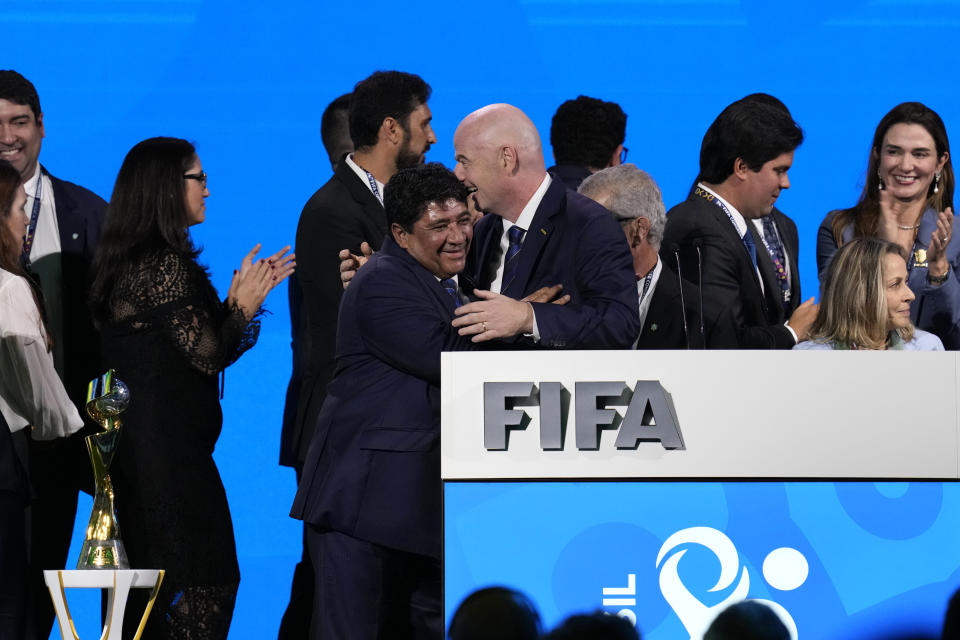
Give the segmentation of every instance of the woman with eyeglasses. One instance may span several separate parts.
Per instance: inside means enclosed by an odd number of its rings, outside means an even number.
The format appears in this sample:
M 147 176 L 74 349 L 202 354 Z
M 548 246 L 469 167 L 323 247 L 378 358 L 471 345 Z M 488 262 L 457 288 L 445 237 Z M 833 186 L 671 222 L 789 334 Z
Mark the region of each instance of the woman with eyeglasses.
M 895 243 L 905 250 L 909 287 L 918 297 L 912 306 L 911 319 L 916 326 L 937 335 L 949 350 L 960 350 L 960 239 L 955 238 L 958 224 L 952 210 L 955 181 L 946 129 L 938 114 L 919 102 L 906 102 L 895 107 L 882 118 L 875 131 L 868 163 L 865 184 L 858 202 L 853 208 L 829 212 L 818 231 L 817 260 L 822 284 L 830 260 L 838 248 L 858 237 L 876 237 Z
M 42 298 L 38 287 L 25 271 L 22 260 L 23 243 L 29 221 L 23 208 L 26 201 L 20 173 L 6 161 L 0 159 L 0 631 L 0 637 L 20 638 L 24 630 L 27 580 L 25 525 L 25 508 L 28 501 L 29 489 L 22 461 L 15 451 L 14 439 L 19 440 L 22 453 L 27 449 L 27 432 L 32 440 L 49 440 L 76 432 L 83 426 L 78 410 L 70 400 L 55 369 Z
M 94 263 L 90 308 L 102 333 L 104 362 L 130 389 L 131 403 L 122 417 L 123 427 L 112 471 L 121 536 L 132 567 L 166 569 L 166 575 L 143 638 L 227 638 L 239 581 L 234 535 L 224 489 L 212 455 L 223 422 L 218 396 L 218 375 L 256 342 L 259 330 L 257 315 L 267 294 L 293 272 L 294 262 L 288 246 L 266 259 L 254 260 L 259 244 L 243 260 L 224 301 L 220 301 L 188 232 L 190 226 L 204 222 L 208 180 L 193 146 L 183 139 L 151 138 L 132 147 L 119 170 Z M 126 616 L 131 631 L 136 629 L 136 616 Z
M 842 246 L 834 255 L 824 275 L 821 300 L 817 317 L 809 332 L 810 339 L 794 346 L 794 350 L 907 350 L 944 351 L 939 337 L 914 327 L 911 321 L 911 304 L 916 299 L 909 286 L 905 251 L 897 244 L 880 239 L 867 237 L 854 239 Z

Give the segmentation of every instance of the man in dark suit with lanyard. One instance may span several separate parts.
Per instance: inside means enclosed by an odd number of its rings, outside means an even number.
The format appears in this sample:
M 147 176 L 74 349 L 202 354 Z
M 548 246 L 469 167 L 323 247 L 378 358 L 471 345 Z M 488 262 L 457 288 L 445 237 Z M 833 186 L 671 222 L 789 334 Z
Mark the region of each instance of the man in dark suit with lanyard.
M 770 215 L 781 190 L 789 187 L 788 171 L 792 164 L 794 151 L 803 140 L 803 133 L 786 110 L 763 100 L 746 100 L 734 102 L 720 114 L 705 134 L 701 147 L 699 180 L 686 201 L 668 211 L 661 253 L 663 260 L 673 260 L 679 255 L 683 275 L 689 278 L 700 277 L 705 315 L 731 313 L 736 335 L 736 346 L 743 348 L 771 348 L 788 349 L 804 338 L 816 315 L 817 307 L 811 299 L 798 306 L 786 296 L 764 242 L 758 245 L 759 233 L 752 221 Z M 796 235 L 781 234 L 778 241 L 790 243 L 784 249 L 793 256 L 797 255 Z
M 96 247 L 106 203 L 91 191 L 55 177 L 38 163 L 44 128 L 43 115 L 35 87 L 17 71 L 1 70 L 0 75 L 0 156 L 21 172 L 27 197 L 26 210 L 30 220 L 24 249 L 31 273 L 39 280 L 44 296 L 48 324 L 53 334 L 55 364 L 68 393 L 84 415 L 83 406 L 87 382 L 99 375 L 99 339 L 90 319 L 87 305 L 88 269 Z M 29 442 L 29 473 L 34 493 L 30 522 L 31 552 L 29 576 L 30 594 L 27 637 L 47 639 L 55 615 L 42 575 L 42 569 L 61 569 L 65 566 L 74 522 L 79 487 L 92 486 L 92 473 L 87 458 L 81 432 L 63 441 L 48 443 Z
M 337 368 L 321 410 L 291 515 L 306 521 L 308 545 L 317 578 L 312 638 L 441 638 L 441 492 L 439 447 L 440 443 L 440 352 L 476 348 L 451 326 L 455 309 L 465 301 L 463 271 L 473 231 L 465 189 L 450 171 L 436 164 L 401 171 L 392 178 L 386 190 L 386 215 L 391 231 L 382 246 L 358 272 L 343 296 L 337 344 Z
M 508 104 L 493 104 L 472 113 L 462 121 L 455 132 L 456 174 L 471 191 L 477 209 L 489 213 L 479 220 L 466 271 L 479 283 L 474 295 L 481 300 L 457 308 L 459 332 L 477 342 L 523 334 L 527 339 L 547 348 L 614 349 L 631 347 L 640 329 L 635 277 L 628 245 L 615 220 L 603 207 L 571 190 L 546 172 L 539 135 L 534 125 L 522 111 Z M 545 286 L 561 284 L 570 301 L 565 305 L 524 302 L 520 299 Z

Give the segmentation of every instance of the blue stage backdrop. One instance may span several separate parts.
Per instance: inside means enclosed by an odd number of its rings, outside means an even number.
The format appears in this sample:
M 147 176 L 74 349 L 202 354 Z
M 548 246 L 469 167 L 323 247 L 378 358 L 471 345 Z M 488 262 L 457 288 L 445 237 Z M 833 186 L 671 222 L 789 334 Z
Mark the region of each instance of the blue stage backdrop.
M 585 94 L 619 102 L 628 115 L 629 161 L 650 172 L 661 186 L 668 208 L 682 199 L 695 176 L 701 134 L 728 102 L 757 91 L 773 93 L 787 104 L 807 134 L 790 175 L 793 187 L 780 198 L 779 207 L 797 221 L 801 235 L 801 272 L 805 296 L 817 294 L 814 254 L 816 227 L 828 210 L 853 204 L 861 186 L 873 129 L 883 114 L 898 102 L 919 99 L 938 111 L 955 137 L 960 113 L 953 77 L 958 62 L 954 39 L 960 20 L 960 5 L 948 0 L 907 2 L 871 1 L 645 0 L 496 0 L 464 4 L 437 1 L 341 3 L 293 1 L 275 5 L 239 0 L 41 1 L 0 5 L 0 21 L 5 26 L 0 66 L 18 69 L 35 83 L 41 95 L 46 131 L 41 160 L 55 175 L 85 185 L 107 198 L 122 158 L 133 144 L 152 135 L 174 135 L 195 141 L 211 183 L 206 222 L 194 232 L 222 293 L 244 253 L 259 241 L 269 250 L 293 241 L 301 205 L 331 175 L 318 130 L 325 104 L 374 70 L 394 68 L 420 73 L 434 88 L 431 105 L 438 142 L 427 158 L 453 165 L 452 134 L 461 117 L 490 102 L 510 102 L 524 109 L 540 128 L 551 161 L 548 131 L 553 111 L 563 100 Z M 277 467 L 280 418 L 290 359 L 285 289 L 273 293 L 258 346 L 227 372 L 224 429 L 216 453 L 232 507 L 243 576 L 231 638 L 268 638 L 276 632 L 300 543 L 299 525 L 286 516 L 294 491 L 293 471 Z M 81 504 L 78 532 L 87 519 L 89 503 Z

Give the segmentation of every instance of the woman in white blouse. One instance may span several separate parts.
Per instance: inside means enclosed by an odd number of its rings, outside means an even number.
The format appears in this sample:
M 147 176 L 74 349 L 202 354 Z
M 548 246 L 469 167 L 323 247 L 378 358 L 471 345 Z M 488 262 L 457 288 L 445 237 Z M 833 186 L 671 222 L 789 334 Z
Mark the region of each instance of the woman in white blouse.
M 22 246 L 29 222 L 24 209 L 26 200 L 19 172 L 5 161 L 0 160 L 0 427 L 3 431 L 0 435 L 0 628 L 18 638 L 22 628 L 26 586 L 25 543 L 25 509 L 28 492 L 22 466 L 14 451 L 12 432 L 22 439 L 26 435 L 33 439 L 48 440 L 74 433 L 84 426 L 77 409 L 71 402 L 55 370 L 50 348 L 51 344 L 44 322 L 39 290 L 26 275 L 21 262 Z

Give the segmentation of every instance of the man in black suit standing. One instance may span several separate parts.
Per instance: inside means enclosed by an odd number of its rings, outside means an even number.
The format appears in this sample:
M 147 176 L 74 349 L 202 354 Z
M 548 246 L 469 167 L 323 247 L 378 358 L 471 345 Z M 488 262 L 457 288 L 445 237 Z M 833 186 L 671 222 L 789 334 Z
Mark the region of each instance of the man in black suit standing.
M 641 330 L 634 346 L 639 349 L 725 348 L 733 346 L 732 326 L 713 317 L 704 318 L 705 327 L 700 331 L 699 293 L 694 285 L 678 277 L 674 269 L 658 255 L 666 221 L 665 209 L 659 188 L 650 175 L 631 164 L 623 164 L 594 173 L 582 182 L 578 191 L 608 209 L 620 224 L 630 247 L 637 284 Z
M 87 305 L 88 271 L 99 236 L 106 204 L 99 196 L 80 186 L 54 177 L 39 162 L 41 143 L 45 134 L 43 117 L 37 92 L 32 83 L 16 71 L 3 69 L 0 73 L 0 158 L 8 161 L 22 174 L 27 201 L 25 208 L 30 220 L 25 252 L 31 273 L 39 280 L 43 291 L 48 326 L 53 334 L 53 355 L 56 368 L 70 397 L 84 415 L 83 407 L 87 382 L 99 374 L 99 339 L 90 319 Z M 28 470 L 34 494 L 30 519 L 31 554 L 29 576 L 30 597 L 26 637 L 47 639 L 54 619 L 52 604 L 42 576 L 42 569 L 61 569 L 65 566 L 74 522 L 79 488 L 92 485 L 92 472 L 87 461 L 82 432 L 62 441 L 46 442 L 25 441 L 27 434 L 19 431 L 15 436 L 20 450 L 29 449 Z
M 311 345 L 309 317 L 303 303 L 303 294 L 297 272 L 288 277 L 288 298 L 291 329 L 292 368 L 285 399 L 281 433 L 280 465 L 295 468 L 297 483 L 300 477 L 302 460 L 294 446 L 293 439 L 299 403 Z M 301 560 L 295 568 L 291 586 L 290 600 L 282 618 L 278 635 L 279 640 L 290 640 L 307 637 L 312 614 L 313 588 L 313 574 L 310 559 L 304 544 Z M 353 144 L 349 134 L 349 105 L 351 94 L 343 94 L 328 104 L 321 117 L 321 138 L 334 173 L 345 155 L 353 151 Z
M 785 109 L 764 100 L 744 99 L 731 104 L 717 118 L 704 136 L 701 148 L 699 180 L 687 200 L 668 211 L 661 254 L 666 261 L 679 252 L 683 274 L 700 274 L 705 316 L 731 312 L 736 334 L 736 346 L 743 348 L 790 348 L 805 337 L 818 311 L 812 298 L 798 306 L 786 305 L 783 288 L 769 277 L 776 272 L 763 243 L 757 248 L 758 232 L 751 221 L 770 215 L 781 190 L 790 187 L 788 175 L 795 150 L 803 140 L 802 131 Z M 797 255 L 796 235 L 780 237 L 790 255 Z
M 388 229 L 382 202 L 384 185 L 399 169 L 422 164 L 427 151 L 436 140 L 431 125 L 431 113 L 427 103 L 432 89 L 418 76 L 396 71 L 378 71 L 355 85 L 350 104 L 349 119 L 350 134 L 356 150 L 344 158 L 329 181 L 309 199 L 302 212 L 297 232 L 298 274 L 309 321 L 310 350 L 291 445 L 298 466 L 302 465 L 312 435 L 313 423 L 325 396 L 325 388 L 333 376 L 338 309 L 343 290 L 338 274 L 340 249 L 348 248 L 359 254 L 361 243 L 368 243 L 374 250 L 378 249 Z
M 625 162 L 627 150 L 624 146 L 627 116 L 617 103 L 581 95 L 575 99 L 566 101 L 558 107 L 551 121 L 550 139 L 556 164 L 547 171 L 563 182 L 568 188 L 576 190 L 584 179 L 591 174 L 608 167 L 616 166 Z

